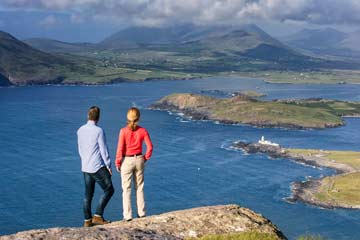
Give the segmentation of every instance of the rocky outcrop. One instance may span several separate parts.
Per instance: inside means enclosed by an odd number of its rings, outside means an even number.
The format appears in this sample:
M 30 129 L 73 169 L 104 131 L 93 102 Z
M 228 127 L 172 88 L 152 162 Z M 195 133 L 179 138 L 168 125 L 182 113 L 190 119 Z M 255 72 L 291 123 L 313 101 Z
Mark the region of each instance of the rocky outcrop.
M 286 239 L 279 229 L 267 219 L 260 215 L 248 209 L 235 205 L 223 205 L 219 206 L 203 207 L 185 210 L 176 211 L 144 218 L 136 219 L 130 222 L 119 221 L 107 225 L 89 228 L 56 228 L 40 230 L 35 230 L 22 232 L 12 235 L 0 237 L 1 240 L 30 239 L 60 239 L 64 240 L 71 239 L 134 239 L 183 239 L 191 237 L 199 237 L 210 234 L 221 234 L 245 232 L 253 231 L 271 234 L 278 237 L 278 239 Z
M 10 86 L 11 84 L 8 78 L 5 77 L 2 73 L 4 72 L 0 66 L 0 86 Z
M 284 158 L 291 159 L 297 162 L 317 167 L 326 167 L 334 169 L 339 173 L 347 173 L 354 172 L 357 170 L 352 167 L 348 165 L 336 162 L 331 161 L 321 156 L 316 156 L 300 154 L 296 154 L 289 151 L 285 148 L 279 146 L 275 146 L 256 143 L 247 143 L 242 141 L 233 143 L 233 147 L 241 149 L 248 153 L 258 153 L 258 152 L 266 154 L 273 158 Z

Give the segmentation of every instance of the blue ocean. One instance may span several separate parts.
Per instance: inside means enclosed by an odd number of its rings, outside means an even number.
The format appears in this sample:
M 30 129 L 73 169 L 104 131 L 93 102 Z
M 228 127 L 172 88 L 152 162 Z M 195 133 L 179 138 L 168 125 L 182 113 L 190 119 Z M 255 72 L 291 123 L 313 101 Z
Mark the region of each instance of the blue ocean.
M 318 234 L 329 239 L 357 239 L 360 234 L 360 211 L 340 209 L 333 210 L 323 209 L 300 203 L 289 203 L 285 199 L 291 195 L 290 184 L 295 181 L 302 181 L 309 177 L 318 177 L 334 174 L 333 170 L 315 168 L 295 163 L 287 159 L 271 159 L 261 154 L 248 155 L 230 148 L 232 142 L 239 140 L 256 141 L 263 136 L 286 147 L 346 150 L 360 151 L 360 118 L 346 118 L 346 126 L 324 130 L 294 130 L 275 128 L 259 128 L 243 125 L 225 125 L 207 121 L 189 121 L 178 114 L 147 109 L 150 104 L 168 94 L 176 92 L 188 92 L 208 94 L 223 97 L 234 91 L 253 90 L 267 94 L 266 99 L 303 98 L 317 97 L 346 100 L 360 101 L 360 85 L 314 85 L 268 84 L 259 80 L 243 78 L 208 78 L 182 81 L 157 81 L 137 83 L 125 83 L 103 86 L 36 86 L 0 88 L 0 169 L 1 183 L 0 206 L 0 235 L 36 228 L 63 227 L 74 227 L 83 225 L 82 203 L 84 186 L 77 149 L 76 131 L 86 120 L 87 109 L 93 105 L 100 106 L 102 113 L 99 124 L 105 131 L 111 156 L 114 161 L 119 129 L 125 125 L 127 109 L 132 106 L 138 106 L 142 112 L 141 125 L 147 128 L 154 144 L 153 158 L 146 163 L 145 178 L 145 193 L 148 215 L 201 206 L 236 203 L 260 213 L 277 225 L 290 240 L 305 234 Z M 113 179 L 115 194 L 105 211 L 105 218 L 115 221 L 122 218 L 120 175 L 114 172 Z M 94 202 L 102 193 L 98 187 Z

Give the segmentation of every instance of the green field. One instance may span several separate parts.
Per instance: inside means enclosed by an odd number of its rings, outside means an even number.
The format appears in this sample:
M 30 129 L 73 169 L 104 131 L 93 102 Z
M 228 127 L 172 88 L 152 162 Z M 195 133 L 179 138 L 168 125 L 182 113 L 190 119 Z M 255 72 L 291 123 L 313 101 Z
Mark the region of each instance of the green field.
M 327 151 L 308 149 L 287 149 L 290 153 L 306 155 L 312 157 L 316 157 L 321 158 L 333 163 L 339 163 L 351 166 L 355 170 L 352 172 L 344 174 L 326 177 L 321 179 L 319 187 L 316 192 L 312 192 L 312 197 L 318 201 L 335 205 L 348 206 L 355 206 L 360 207 L 360 152 L 346 151 Z
M 141 81 L 157 79 L 165 79 L 169 80 L 178 79 L 189 79 L 203 76 L 199 74 L 191 74 L 187 73 L 166 71 L 154 70 L 133 69 L 129 68 L 113 67 L 94 67 L 91 71 L 87 72 L 69 72 L 65 73 L 66 77 L 63 83 L 79 83 L 88 84 L 109 83 L 119 81 Z
M 279 237 L 273 234 L 267 233 L 262 233 L 254 231 L 250 232 L 233 233 L 229 234 L 220 234 L 206 235 L 202 237 L 198 238 L 189 238 L 186 240 L 277 240 L 280 238 Z M 305 235 L 297 238 L 297 240 L 324 240 L 326 239 L 320 236 Z
M 266 71 L 236 72 L 226 72 L 221 75 L 229 76 L 251 77 L 252 78 L 264 79 L 266 81 L 272 83 L 281 83 L 302 84 L 306 83 L 313 84 L 343 84 L 347 83 L 352 84 L 360 84 L 360 71 L 356 70 L 332 70 L 322 69 L 324 70 L 310 71 L 272 71 Z
M 252 231 L 252 232 L 230 233 L 232 234 L 220 234 L 206 235 L 199 238 L 189 238 L 186 240 L 261 240 L 279 240 L 280 238 L 274 234 L 257 232 L 256 231 Z
M 323 202 L 335 203 L 336 204 L 354 206 L 360 207 L 360 172 L 356 172 L 354 173 L 350 173 L 345 175 L 341 175 L 329 177 L 327 177 L 321 180 L 321 184 L 320 188 L 318 192 L 314 194 L 314 197 Z
M 196 37 L 191 41 L 180 42 L 135 44 L 124 46 L 121 41 L 115 40 L 115 45 L 81 44 L 62 43 L 57 41 L 47 40 L 32 40 L 33 48 L 10 35 L 4 32 L 0 32 L 0 78 L 3 79 L 0 83 L 18 85 L 55 83 L 60 84 L 88 84 L 111 83 L 122 81 L 142 81 L 150 79 L 185 79 L 210 76 L 239 76 L 263 79 L 270 82 L 281 83 L 360 83 L 360 68 L 358 63 L 352 61 L 334 60 L 308 56 L 283 46 L 255 26 L 246 29 L 235 31 L 228 29 L 226 34 L 220 30 L 219 35 L 205 34 L 200 40 Z
M 247 90 L 245 91 L 241 91 L 240 93 L 253 98 L 258 98 L 266 96 L 266 94 L 257 92 L 258 91 Z
M 333 70 L 335 66 L 330 69 L 325 69 L 318 68 L 311 70 L 311 59 L 308 66 L 296 61 L 290 62 L 291 68 L 285 63 L 280 64 L 269 59 L 254 59 L 235 54 L 231 49 L 226 49 L 222 51 L 217 51 L 215 47 L 205 50 L 195 45 L 187 45 L 186 47 L 166 46 L 155 46 L 138 49 L 127 49 L 122 51 L 114 50 L 106 50 L 91 52 L 84 52 L 80 55 L 90 57 L 101 61 L 104 66 L 111 66 L 117 68 L 139 69 L 154 71 L 161 74 L 163 72 L 175 72 L 181 74 L 189 74 L 205 76 L 231 76 L 248 77 L 262 79 L 272 83 L 291 83 L 295 84 L 308 83 L 321 83 L 338 84 L 351 83 L 360 84 L 360 70 Z M 133 79 L 138 79 L 136 75 L 129 73 L 128 78 Z

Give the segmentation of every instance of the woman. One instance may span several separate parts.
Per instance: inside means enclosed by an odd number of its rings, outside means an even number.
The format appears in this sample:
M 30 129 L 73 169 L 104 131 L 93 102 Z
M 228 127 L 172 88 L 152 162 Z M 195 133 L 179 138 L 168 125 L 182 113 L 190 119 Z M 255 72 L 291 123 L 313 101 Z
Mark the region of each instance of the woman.
M 153 146 L 149 135 L 146 129 L 138 125 L 140 118 L 140 112 L 137 108 L 133 107 L 128 110 L 127 117 L 127 126 L 120 130 L 116 159 L 115 163 L 117 171 L 121 173 L 123 195 L 123 214 L 124 220 L 128 221 L 132 220 L 131 195 L 132 178 L 134 178 L 134 182 L 136 191 L 137 207 L 138 217 L 143 217 L 146 215 L 144 195 L 143 186 L 144 188 L 144 163 L 149 160 L 152 154 Z M 145 156 L 142 153 L 142 145 L 145 140 L 146 148 Z

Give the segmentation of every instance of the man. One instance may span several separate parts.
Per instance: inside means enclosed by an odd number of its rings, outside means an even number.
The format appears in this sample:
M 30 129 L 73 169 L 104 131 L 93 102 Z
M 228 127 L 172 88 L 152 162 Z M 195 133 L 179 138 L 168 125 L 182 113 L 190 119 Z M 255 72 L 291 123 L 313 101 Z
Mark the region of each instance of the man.
M 81 160 L 83 173 L 85 182 L 85 195 L 83 208 L 85 217 L 84 227 L 90 227 L 94 225 L 100 225 L 109 223 L 110 221 L 105 220 L 103 217 L 104 210 L 114 192 L 114 190 L 111 179 L 112 172 L 111 167 L 111 163 L 106 143 L 104 131 L 99 127 L 97 126 L 100 116 L 100 109 L 94 105 L 88 112 L 88 122 L 77 130 L 78 142 L 78 149 Z M 99 184 L 104 192 L 96 209 L 95 215 L 92 217 L 91 208 L 91 204 L 94 193 L 95 183 Z

